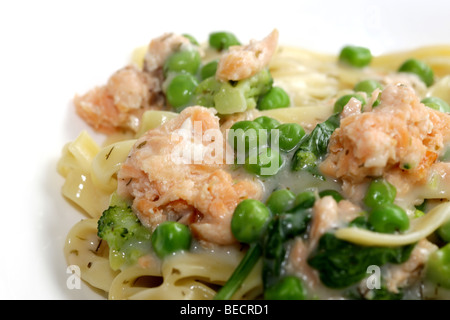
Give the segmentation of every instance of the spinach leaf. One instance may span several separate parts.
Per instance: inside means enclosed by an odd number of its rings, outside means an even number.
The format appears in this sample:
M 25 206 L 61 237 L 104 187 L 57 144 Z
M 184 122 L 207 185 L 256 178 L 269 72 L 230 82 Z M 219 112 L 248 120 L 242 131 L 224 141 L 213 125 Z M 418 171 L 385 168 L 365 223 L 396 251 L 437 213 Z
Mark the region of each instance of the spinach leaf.
M 308 224 L 311 218 L 312 208 L 295 208 L 288 212 L 274 216 L 268 226 L 267 231 L 263 239 L 263 282 L 265 288 L 269 287 L 275 283 L 279 278 L 281 274 L 283 264 L 286 259 L 287 249 L 287 241 L 302 234 L 307 230 Z
M 337 238 L 331 233 L 326 233 L 320 238 L 318 248 L 314 254 L 308 258 L 308 264 L 319 271 L 319 276 L 323 284 L 331 288 L 344 288 L 363 280 L 367 275 L 367 266 L 374 265 L 381 266 L 387 263 L 399 264 L 405 262 L 409 257 L 414 245 L 410 245 L 398 247 L 380 247 L 360 246 Z
M 316 125 L 312 132 L 304 136 L 298 148 L 295 152 L 293 158 L 293 164 L 292 169 L 295 171 L 305 170 L 317 177 L 323 179 L 323 175 L 319 171 L 317 167 L 317 163 L 328 151 L 328 145 L 331 135 L 340 124 L 340 113 L 335 113 L 325 121 Z

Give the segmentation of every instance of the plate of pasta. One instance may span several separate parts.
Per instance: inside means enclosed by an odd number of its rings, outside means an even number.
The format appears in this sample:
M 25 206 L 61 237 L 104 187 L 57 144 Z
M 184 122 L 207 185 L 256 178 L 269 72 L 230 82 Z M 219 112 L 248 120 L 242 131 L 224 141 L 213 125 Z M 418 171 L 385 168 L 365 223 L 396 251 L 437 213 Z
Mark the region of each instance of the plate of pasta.
M 106 16 L 104 24 L 119 32 L 112 34 L 94 22 L 62 30 L 62 34 L 83 35 L 74 42 L 81 47 L 69 56 L 74 77 L 49 102 L 66 104 L 54 106 L 63 120 L 43 130 L 53 158 L 45 169 L 45 194 L 38 194 L 41 216 L 29 219 L 34 229 L 24 240 L 33 245 L 33 256 L 42 275 L 34 277 L 34 289 L 25 296 L 73 299 L 150 300 L 450 300 L 450 47 L 448 22 L 435 19 L 421 29 L 397 34 L 392 30 L 424 12 L 402 6 L 382 1 L 377 5 L 348 1 L 350 19 L 344 24 L 338 19 L 341 6 L 331 2 L 323 15 L 318 15 L 318 5 L 307 1 L 291 13 L 271 5 L 260 9 L 265 21 L 252 29 L 243 21 L 228 25 L 236 1 L 224 10 L 224 17 L 215 21 L 207 9 L 202 13 L 210 23 L 186 28 L 186 20 L 168 22 L 157 16 L 148 29 L 135 6 L 146 4 L 137 1 L 131 5 L 109 4 L 114 15 L 135 22 L 118 30 Z M 318 23 L 325 28 L 313 35 L 300 35 L 295 31 Z M 256 9 L 250 4 L 240 4 L 242 17 Z M 433 13 L 442 14 L 449 5 L 436 2 Z M 85 13 L 83 5 L 79 8 L 58 7 L 65 12 Z M 92 18 L 102 7 L 98 4 L 87 15 Z M 171 4 L 159 4 L 161 12 L 169 12 Z M 105 35 L 105 43 L 98 43 L 99 34 Z M 50 73 L 69 79 L 65 72 Z M 43 282 L 51 289 L 43 295 Z M 99 52 L 85 52 L 90 45 Z M 36 229 L 46 236 L 35 238 Z M 294 16 L 281 20 L 281 13 Z M 52 139 L 56 129 L 63 133 Z

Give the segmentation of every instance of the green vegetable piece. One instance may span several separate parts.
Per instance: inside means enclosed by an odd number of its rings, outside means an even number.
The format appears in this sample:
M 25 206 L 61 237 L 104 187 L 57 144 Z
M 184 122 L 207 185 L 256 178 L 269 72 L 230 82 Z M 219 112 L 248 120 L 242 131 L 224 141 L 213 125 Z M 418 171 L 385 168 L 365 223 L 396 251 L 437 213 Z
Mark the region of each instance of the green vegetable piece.
M 398 71 L 401 72 L 411 73 L 415 74 L 425 83 L 427 87 L 431 86 L 434 82 L 434 73 L 433 71 L 427 64 L 422 61 L 415 59 L 408 59 L 399 67 Z
M 230 32 L 226 32 L 220 31 L 222 32 L 215 32 L 210 34 L 209 37 L 209 43 L 210 47 L 214 48 L 219 51 L 225 50 L 232 46 L 236 45 L 240 45 L 240 42 L 234 34 Z
M 264 298 L 267 300 L 306 300 L 306 291 L 302 282 L 300 279 L 294 276 L 286 276 L 281 279 L 275 284 L 269 288 L 266 289 L 264 293 Z
M 264 288 L 267 289 L 276 283 L 281 275 L 284 262 L 286 257 L 288 240 L 301 235 L 307 230 L 312 213 L 312 209 L 308 209 L 294 208 L 292 212 L 274 215 L 269 224 L 263 240 L 263 280 Z
M 231 229 L 234 236 L 240 242 L 249 244 L 259 240 L 266 227 L 271 215 L 269 210 L 264 203 L 254 199 L 245 199 L 238 204 L 234 211 L 231 222 Z
M 217 60 L 213 60 L 203 66 L 202 67 L 200 71 L 200 76 L 201 80 L 204 80 L 213 76 L 215 76 L 215 74 L 217 70 L 218 61 Z
M 165 221 L 159 225 L 154 231 L 151 238 L 152 245 L 153 249 L 157 255 L 161 258 L 165 257 L 176 252 L 184 250 L 189 250 L 191 243 L 191 233 L 189 227 L 183 224 L 173 221 Z
M 358 217 L 349 222 L 349 227 L 356 227 L 358 228 L 370 230 L 371 229 L 371 225 L 369 224 L 367 216 L 363 215 Z
M 199 46 L 199 42 L 196 39 L 196 38 L 189 34 L 182 34 L 183 37 L 187 38 L 190 42 L 191 44 Z
M 298 235 L 302 234 L 306 231 L 309 222 L 311 218 L 311 208 L 303 208 L 297 207 L 289 211 L 280 215 L 279 219 L 281 227 L 282 237 L 285 239 L 289 239 Z
M 415 205 L 415 209 L 423 212 L 426 212 L 428 203 L 427 199 L 424 199 L 422 203 L 418 205 Z
M 292 209 L 294 202 L 295 198 L 295 194 L 291 191 L 287 189 L 282 189 L 273 191 L 266 201 L 266 205 L 273 214 L 278 214 L 283 213 L 291 209 Z
M 168 57 L 163 67 L 164 73 L 167 77 L 168 72 L 186 72 L 195 75 L 201 63 L 201 58 L 199 52 L 196 50 L 181 50 L 177 51 Z
M 194 96 L 194 104 L 210 108 L 215 106 L 214 98 L 221 88 L 222 84 L 221 82 L 215 79 L 215 77 L 209 77 L 199 83 L 195 91 Z
M 383 179 L 376 179 L 371 182 L 366 192 L 365 196 L 363 200 L 365 205 L 371 208 L 373 208 L 379 205 L 389 204 L 393 203 L 396 197 L 396 188 L 392 184 L 387 181 Z
M 319 197 L 322 198 L 326 196 L 332 196 L 336 202 L 339 202 L 345 198 L 337 191 L 332 189 L 327 189 L 320 192 L 319 193 Z
M 300 209 L 312 208 L 315 202 L 316 198 L 315 192 L 307 190 L 302 192 L 297 195 L 294 201 L 294 208 L 302 208 Z
M 302 126 L 296 123 L 285 123 L 280 125 L 275 129 L 278 130 L 278 143 L 280 150 L 287 152 L 291 151 L 298 145 L 305 134 L 305 131 Z
M 342 112 L 345 105 L 349 102 L 351 98 L 354 98 L 360 101 L 361 101 L 361 108 L 363 108 L 366 103 L 364 98 L 362 95 L 358 94 L 354 93 L 356 94 L 348 94 L 343 96 L 336 100 L 336 101 L 334 105 L 334 112 Z
M 353 46 L 349 45 L 341 49 L 339 56 L 339 61 L 344 64 L 353 67 L 357 68 L 361 68 L 366 66 L 370 64 L 372 57 L 371 51 L 367 48 L 359 46 Z
M 259 260 L 262 254 L 262 250 L 261 246 L 257 243 L 251 244 L 244 257 L 239 264 L 223 287 L 218 291 L 213 300 L 228 300 L 232 298 L 236 291 L 240 288 L 242 284 L 253 269 Z
M 321 282 L 328 287 L 337 289 L 349 287 L 367 277 L 367 267 L 373 265 L 382 266 L 387 263 L 400 264 L 406 261 L 409 257 L 414 245 L 395 247 L 383 247 L 361 246 L 336 238 L 334 234 L 330 233 L 325 233 L 319 240 L 318 248 L 308 259 L 308 264 L 318 271 Z
M 368 221 L 373 227 L 375 231 L 383 233 L 393 233 L 397 231 L 401 232 L 405 231 L 409 228 L 410 222 L 409 218 L 406 213 L 404 209 L 392 203 L 388 203 L 381 205 L 377 206 L 370 212 Z
M 430 255 L 426 265 L 426 275 L 428 279 L 437 284 L 445 288 L 450 289 L 450 244 L 446 244 L 445 246 L 435 251 Z
M 228 82 L 223 82 L 219 90 L 214 96 L 214 106 L 218 113 L 223 114 L 229 114 L 246 111 L 248 107 L 246 98 L 243 91 L 235 87 Z
M 252 77 L 238 81 L 229 81 L 225 82 L 215 79 L 215 77 L 210 77 L 200 82 L 195 92 L 195 97 L 193 100 L 198 105 L 209 107 L 213 107 L 217 110 L 219 114 L 229 114 L 246 111 L 255 108 L 257 103 L 258 96 L 265 94 L 272 86 L 273 80 L 268 69 L 264 69 Z
M 438 228 L 437 233 L 442 240 L 446 242 L 450 242 L 450 221 L 448 221 L 446 222 Z
M 328 144 L 331 136 L 335 129 L 339 127 L 340 123 L 340 117 L 339 113 L 335 113 L 325 121 L 316 125 L 310 134 L 304 136 L 300 144 L 293 157 L 292 168 L 295 171 L 305 170 L 311 173 L 318 178 L 324 179 L 324 178 L 317 169 L 317 163 L 328 151 Z
M 114 204 L 104 211 L 98 221 L 97 232 L 98 237 L 106 241 L 110 249 L 110 265 L 113 270 L 117 270 L 123 265 L 130 265 L 136 263 L 138 258 L 150 252 L 147 248 L 150 247 L 150 242 L 151 234 L 150 230 L 143 226 L 140 221 L 129 206 L 114 200 Z
M 272 87 L 273 83 L 273 79 L 267 67 L 255 75 L 249 78 L 238 81 L 233 85 L 242 92 L 246 99 L 247 105 L 247 109 L 253 109 L 257 107 L 257 103 L 261 96 L 265 95 Z
M 269 147 L 259 148 L 258 152 L 253 152 L 249 155 L 245 161 L 244 168 L 249 172 L 261 176 L 271 176 L 277 174 L 281 167 L 283 163 L 282 157 L 278 151 Z
M 261 130 L 263 130 L 262 126 L 258 123 L 253 121 L 246 120 L 236 122 L 232 125 L 228 133 L 228 142 L 237 154 L 238 164 L 244 164 L 248 153 L 252 150 L 257 150 L 258 147 L 266 143 L 266 141 L 259 141 L 260 137 Z
M 295 171 L 303 170 L 307 170 L 313 173 L 317 173 L 314 170 L 316 166 L 317 160 L 318 160 L 316 156 L 313 152 L 301 150 L 299 149 L 300 150 L 296 151 L 295 157 L 295 161 L 296 165 L 294 168 Z
M 359 82 L 355 85 L 353 90 L 356 92 L 363 92 L 367 93 L 369 96 L 377 89 L 383 90 L 381 89 L 383 89 L 382 85 L 378 81 L 370 79 L 366 80 L 363 80 Z
M 286 91 L 280 87 L 272 87 L 266 94 L 259 99 L 257 106 L 258 110 L 268 110 L 288 107 L 290 104 L 290 98 Z
M 166 97 L 169 104 L 178 112 L 179 112 L 190 103 L 192 97 L 198 84 L 197 81 L 193 75 L 186 73 L 180 73 L 173 77 L 170 82 L 166 90 Z
M 270 132 L 272 129 L 276 129 L 276 127 L 280 125 L 280 122 L 277 120 L 273 118 L 266 116 L 261 116 L 257 118 L 252 121 L 259 123 L 262 127 Z
M 422 103 L 428 107 L 436 110 L 441 112 L 450 113 L 450 106 L 443 100 L 437 97 L 427 97 L 423 99 L 422 98 L 421 103 Z
M 258 261 L 262 254 L 263 258 L 263 282 L 265 290 L 279 279 L 281 273 L 281 269 L 287 251 L 285 244 L 289 239 L 302 234 L 307 230 L 311 215 L 312 209 L 302 210 L 296 209 L 291 212 L 277 215 L 271 215 L 263 232 L 260 239 L 250 244 L 249 248 L 244 257 L 229 279 L 213 298 L 217 300 L 231 299 Z

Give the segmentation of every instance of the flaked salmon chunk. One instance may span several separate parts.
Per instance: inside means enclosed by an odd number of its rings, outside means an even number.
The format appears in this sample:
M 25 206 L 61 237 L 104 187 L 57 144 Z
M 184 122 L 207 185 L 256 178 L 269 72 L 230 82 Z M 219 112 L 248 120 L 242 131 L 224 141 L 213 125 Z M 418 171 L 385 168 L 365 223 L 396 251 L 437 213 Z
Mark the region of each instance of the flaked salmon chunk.
M 342 118 L 340 126 L 331 137 L 329 145 L 329 153 L 320 166 L 321 171 L 330 176 L 344 180 L 347 186 L 355 185 L 363 182 L 366 178 L 384 176 L 395 182 L 402 181 L 407 184 L 424 183 L 428 176 L 430 167 L 435 163 L 445 144 L 450 141 L 450 115 L 429 108 L 422 104 L 411 88 L 401 84 L 386 86 L 381 95 L 380 105 L 376 107 L 370 112 L 358 113 Z
M 80 117 L 96 130 L 108 134 L 123 130 L 136 132 L 140 126 L 143 113 L 148 110 L 161 110 L 166 109 L 164 96 L 162 92 L 163 74 L 163 66 L 167 58 L 177 50 L 186 49 L 198 50 L 198 48 L 192 45 L 186 37 L 172 33 L 167 33 L 150 41 L 144 59 L 144 66 L 143 70 L 131 64 L 120 69 L 111 75 L 105 85 L 95 87 L 82 95 L 76 95 L 74 99 L 75 108 Z
M 135 131 L 139 128 L 141 115 L 147 110 L 164 108 L 161 101 L 152 89 L 155 86 L 156 80 L 134 66 L 130 65 L 115 72 L 108 80 L 106 85 L 96 87 L 81 95 L 76 95 L 74 99 L 74 103 L 76 111 L 80 117 L 96 130 L 106 133 L 112 133 L 119 130 L 130 130 Z
M 231 80 L 236 81 L 251 77 L 256 74 L 268 65 L 277 48 L 279 35 L 276 29 L 261 41 L 251 41 L 248 45 L 242 46 L 231 46 L 220 58 L 216 73 L 216 78 L 223 81 Z
M 218 150 L 210 147 L 217 142 L 222 146 L 227 145 L 220 131 L 219 118 L 214 115 L 213 109 L 196 106 L 186 108 L 177 117 L 157 128 L 150 130 L 137 141 L 118 173 L 118 194 L 133 200 L 133 208 L 144 225 L 152 229 L 166 220 L 175 220 L 189 225 L 195 237 L 207 242 L 223 245 L 235 243 L 230 226 L 231 218 L 235 208 L 240 201 L 248 198 L 261 199 L 263 191 L 261 183 L 255 178 L 237 178 L 232 175 L 229 165 L 217 158 L 218 152 L 203 152 L 207 150 Z M 178 157 L 180 151 L 190 150 L 199 157 L 194 161 Z

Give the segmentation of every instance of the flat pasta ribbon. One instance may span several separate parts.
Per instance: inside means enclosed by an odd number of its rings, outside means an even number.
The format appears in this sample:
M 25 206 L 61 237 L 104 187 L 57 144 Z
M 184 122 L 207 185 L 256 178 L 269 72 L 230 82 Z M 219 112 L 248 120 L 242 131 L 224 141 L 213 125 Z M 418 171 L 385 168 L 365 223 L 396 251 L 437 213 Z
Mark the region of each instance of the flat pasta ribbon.
M 335 236 L 340 239 L 361 245 L 372 246 L 401 246 L 411 244 L 429 236 L 444 223 L 450 219 L 450 201 L 437 206 L 424 215 L 411 221 L 411 226 L 409 230 L 402 234 L 384 234 L 354 227 L 342 228 L 335 231 Z

